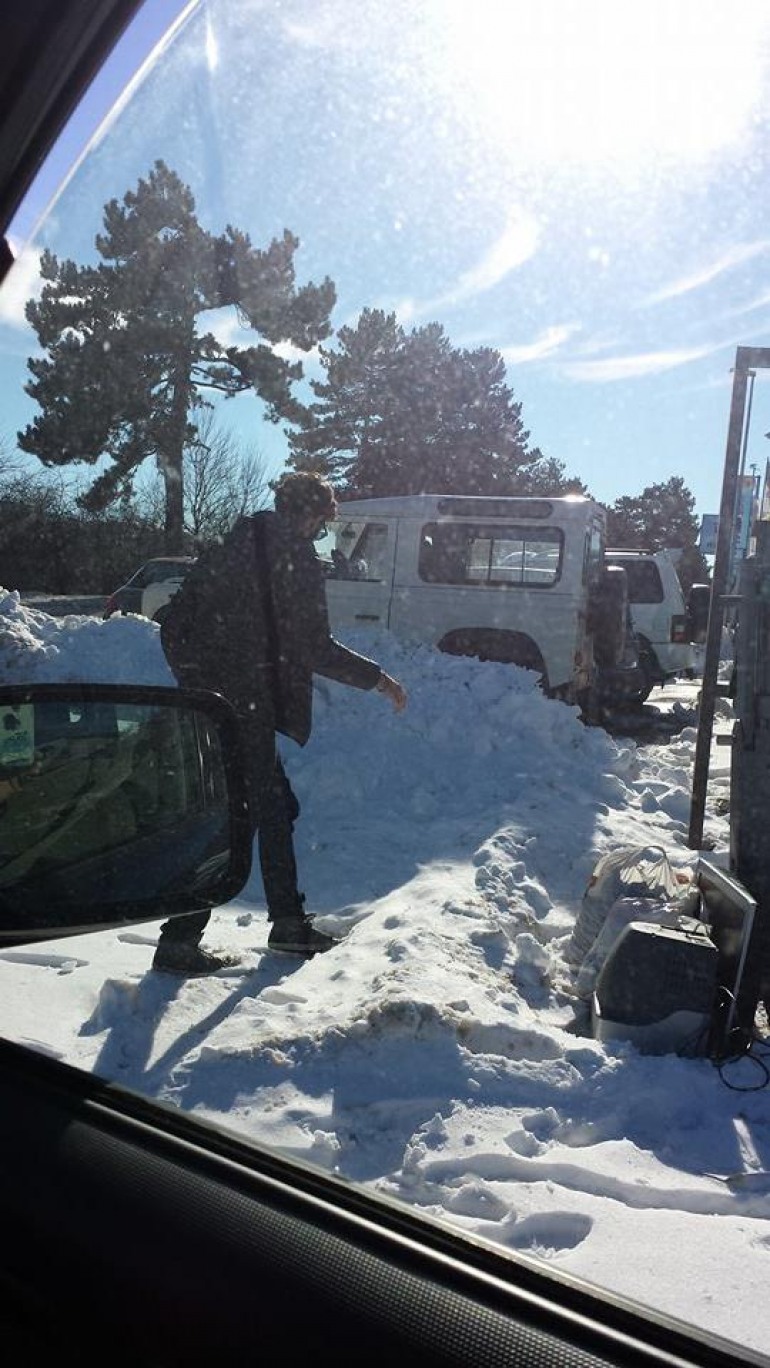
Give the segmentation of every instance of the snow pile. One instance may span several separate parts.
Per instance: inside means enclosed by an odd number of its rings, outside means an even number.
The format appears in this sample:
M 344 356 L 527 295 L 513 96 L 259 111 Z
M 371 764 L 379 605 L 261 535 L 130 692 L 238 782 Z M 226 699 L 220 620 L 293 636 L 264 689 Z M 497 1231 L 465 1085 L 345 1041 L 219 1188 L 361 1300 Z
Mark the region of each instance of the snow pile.
M 117 682 L 167 685 L 175 683 L 161 650 L 158 627 L 137 616 L 114 616 L 107 620 L 75 615 L 54 617 L 21 602 L 19 592 L 0 589 L 0 683 L 52 683 L 61 681 L 103 683 Z

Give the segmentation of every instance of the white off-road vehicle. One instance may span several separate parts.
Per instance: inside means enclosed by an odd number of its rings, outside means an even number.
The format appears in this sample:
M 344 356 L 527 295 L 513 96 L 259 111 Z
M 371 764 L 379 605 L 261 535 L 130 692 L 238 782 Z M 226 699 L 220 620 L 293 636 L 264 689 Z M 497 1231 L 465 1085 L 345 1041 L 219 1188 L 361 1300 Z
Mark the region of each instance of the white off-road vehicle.
M 631 623 L 639 643 L 639 664 L 645 679 L 641 698 L 647 697 L 654 686 L 678 676 L 691 675 L 697 669 L 698 655 L 694 643 L 699 637 L 693 626 L 693 615 L 686 601 L 676 570 L 677 552 L 668 550 L 649 551 L 620 548 L 607 550 L 607 563 L 620 567 L 626 572 Z
M 625 573 L 605 562 L 606 512 L 602 506 L 584 497 L 525 498 L 422 494 L 341 502 L 337 517 L 317 549 L 328 565 L 327 597 L 332 628 L 385 626 L 404 640 L 429 643 L 446 652 L 517 664 L 539 672 L 547 692 L 584 705 L 600 695 L 603 700 L 634 697 L 641 686 L 633 638 L 629 630 Z

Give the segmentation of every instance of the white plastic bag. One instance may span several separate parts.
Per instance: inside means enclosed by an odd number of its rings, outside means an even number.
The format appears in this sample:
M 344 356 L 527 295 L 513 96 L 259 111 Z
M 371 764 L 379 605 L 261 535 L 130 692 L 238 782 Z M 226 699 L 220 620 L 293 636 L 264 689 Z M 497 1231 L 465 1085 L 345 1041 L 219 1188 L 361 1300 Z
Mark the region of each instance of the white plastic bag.
M 682 889 L 663 849 L 657 846 L 623 847 L 602 857 L 595 866 L 585 892 L 572 935 L 566 951 L 567 959 L 575 966 L 581 965 L 600 932 L 610 908 L 621 898 L 646 898 L 665 902 L 676 898 Z

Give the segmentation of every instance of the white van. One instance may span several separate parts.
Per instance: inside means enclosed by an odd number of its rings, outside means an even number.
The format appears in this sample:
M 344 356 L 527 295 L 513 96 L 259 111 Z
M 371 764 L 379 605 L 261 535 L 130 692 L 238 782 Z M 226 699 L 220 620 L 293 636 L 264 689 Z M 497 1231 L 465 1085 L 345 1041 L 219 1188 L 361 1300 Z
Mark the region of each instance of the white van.
M 676 570 L 676 553 L 666 550 L 650 551 L 619 548 L 607 550 L 607 563 L 624 568 L 628 584 L 628 596 L 632 625 L 639 641 L 639 663 L 645 678 L 643 697 L 647 697 L 652 687 L 676 676 L 691 674 L 696 669 L 697 655 L 693 642 L 692 620 Z
M 624 573 L 604 565 L 606 510 L 591 500 L 576 496 L 553 498 L 505 498 L 424 494 L 343 502 L 318 551 L 328 564 L 327 598 L 333 631 L 348 626 L 385 626 L 404 640 L 430 643 L 447 652 L 515 663 L 540 672 L 549 693 L 584 703 L 602 675 L 606 684 L 612 676 L 640 683 L 635 660 L 628 660 L 627 611 Z

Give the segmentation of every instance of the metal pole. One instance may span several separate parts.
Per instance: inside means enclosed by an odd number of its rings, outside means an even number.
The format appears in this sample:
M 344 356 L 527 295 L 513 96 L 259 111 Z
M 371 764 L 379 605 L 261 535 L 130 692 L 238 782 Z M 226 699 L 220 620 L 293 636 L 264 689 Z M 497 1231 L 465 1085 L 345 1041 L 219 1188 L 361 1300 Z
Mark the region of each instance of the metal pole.
M 740 467 L 736 487 L 735 499 L 733 515 L 734 521 L 733 526 L 735 530 L 743 501 L 743 486 L 750 429 L 754 387 L 756 376 L 756 370 L 748 370 L 749 383 Z M 734 531 L 731 540 L 730 563 L 728 573 L 728 591 L 733 593 L 736 583 L 736 577 L 735 564 L 738 550 Z M 748 546 L 747 540 L 743 537 L 744 545 Z
M 717 679 L 720 655 L 724 608 L 723 601 L 730 567 L 741 438 L 743 432 L 749 362 L 744 359 L 749 349 L 737 348 L 734 373 L 715 561 L 713 570 L 710 607 L 699 710 L 699 722 L 695 754 L 688 843 L 690 848 L 701 849 L 715 705 L 718 694 Z
M 715 562 L 712 577 L 711 601 L 705 654 L 695 758 L 688 844 L 692 849 L 699 849 L 702 841 L 705 805 L 716 698 L 718 694 L 718 672 L 724 611 L 724 598 L 730 562 L 741 438 L 744 428 L 747 380 L 750 371 L 770 368 L 770 348 L 737 347 L 736 355 Z
M 747 371 L 749 383 L 748 392 L 748 398 L 746 411 L 740 469 L 739 475 L 742 479 L 745 469 L 750 427 L 754 387 L 756 376 L 756 370 Z

